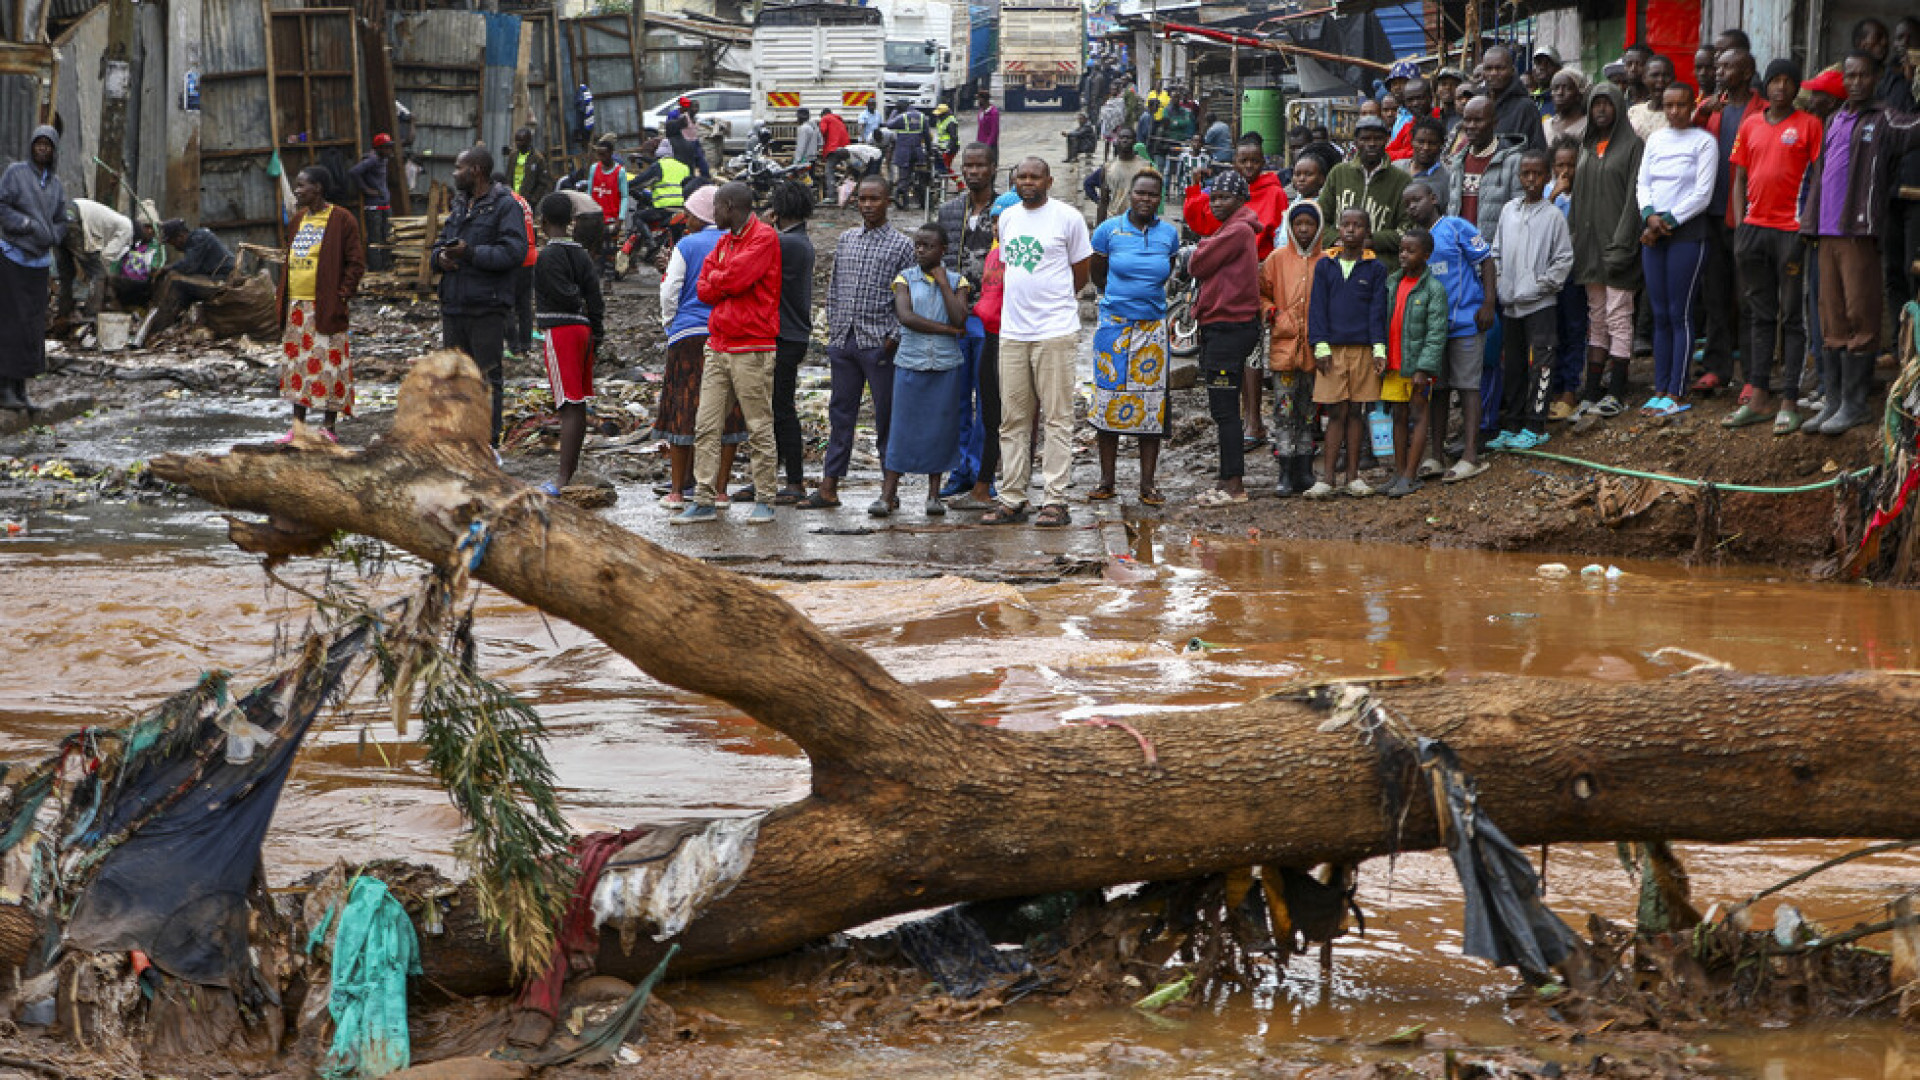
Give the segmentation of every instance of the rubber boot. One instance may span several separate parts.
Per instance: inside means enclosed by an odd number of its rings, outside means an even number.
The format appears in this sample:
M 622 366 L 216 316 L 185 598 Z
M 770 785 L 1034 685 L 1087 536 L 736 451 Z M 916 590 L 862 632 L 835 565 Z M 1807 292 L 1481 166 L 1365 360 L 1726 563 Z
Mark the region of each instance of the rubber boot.
M 1839 413 L 1844 396 L 1841 391 L 1842 352 L 1834 349 L 1822 349 L 1820 353 L 1819 372 L 1821 386 L 1825 389 L 1821 410 L 1803 424 L 1801 432 L 1809 435 L 1823 433 L 1824 424 Z
M 1871 351 L 1850 351 L 1842 354 L 1840 380 L 1840 406 L 1834 414 L 1821 424 L 1821 434 L 1836 436 L 1869 420 L 1868 401 L 1871 392 L 1874 355 Z
M 1288 498 L 1300 494 L 1303 489 L 1296 486 L 1297 472 L 1295 463 L 1299 460 L 1299 455 L 1287 454 L 1278 458 L 1278 483 L 1274 493 L 1280 498 Z
M 1310 452 L 1298 454 L 1291 459 L 1293 468 L 1293 484 L 1297 491 L 1303 493 L 1312 487 L 1315 482 L 1313 471 L 1314 455 Z
M 0 409 L 7 409 L 29 411 L 33 408 L 25 392 L 26 383 L 25 379 L 0 379 Z

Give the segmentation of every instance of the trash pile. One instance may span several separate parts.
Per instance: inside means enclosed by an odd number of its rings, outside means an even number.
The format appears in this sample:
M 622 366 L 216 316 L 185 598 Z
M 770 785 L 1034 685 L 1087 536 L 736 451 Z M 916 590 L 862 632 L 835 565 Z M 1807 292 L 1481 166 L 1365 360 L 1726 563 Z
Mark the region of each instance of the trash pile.
M 1883 461 L 1863 479 L 1843 478 L 1835 496 L 1838 513 L 1838 553 L 1833 563 L 1823 568 L 1826 574 L 1898 585 L 1920 583 L 1920 565 L 1915 558 L 1920 549 L 1920 500 L 1915 497 L 1920 481 L 1920 340 L 1920 304 L 1909 303 L 1902 312 L 1900 342 L 1901 370 L 1890 388 L 1881 431 Z

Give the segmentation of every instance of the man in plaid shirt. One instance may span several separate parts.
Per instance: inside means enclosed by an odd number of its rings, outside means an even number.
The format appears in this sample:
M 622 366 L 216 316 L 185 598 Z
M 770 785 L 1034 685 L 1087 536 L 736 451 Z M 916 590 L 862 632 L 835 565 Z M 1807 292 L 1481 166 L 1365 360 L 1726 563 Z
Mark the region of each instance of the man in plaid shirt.
M 818 509 L 838 507 L 837 483 L 848 472 L 856 421 L 864 389 L 872 389 L 878 453 L 884 455 L 891 418 L 893 355 L 898 346 L 899 330 L 891 284 L 895 277 L 915 263 L 912 239 L 887 223 L 892 188 L 882 177 L 870 176 L 861 181 L 855 200 L 863 223 L 838 237 L 828 292 L 828 357 L 830 369 L 829 438 L 820 487 L 797 506 L 804 509 Z

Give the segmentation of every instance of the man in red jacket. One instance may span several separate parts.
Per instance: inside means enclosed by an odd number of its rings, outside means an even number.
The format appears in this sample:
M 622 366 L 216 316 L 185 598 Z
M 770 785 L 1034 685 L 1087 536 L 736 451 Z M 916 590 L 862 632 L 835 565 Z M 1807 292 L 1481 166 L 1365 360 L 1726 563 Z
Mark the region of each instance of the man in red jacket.
M 1277 175 L 1266 170 L 1262 143 L 1258 137 L 1243 136 L 1236 147 L 1233 168 L 1246 182 L 1248 192 L 1244 206 L 1257 217 L 1257 257 L 1262 261 L 1273 251 L 1276 232 L 1285 221 L 1288 199 Z M 1262 407 L 1262 393 L 1267 373 L 1264 363 L 1244 371 L 1241 397 L 1245 449 L 1252 450 L 1265 443 L 1267 432 Z M 1221 226 L 1210 205 L 1210 196 L 1200 183 L 1186 188 L 1183 214 L 1186 225 L 1202 237 L 1212 236 Z
M 695 427 L 695 495 L 690 505 L 670 522 L 677 525 L 714 521 L 716 489 L 728 479 L 718 475 L 721 437 L 729 413 L 736 399 L 747 422 L 755 505 L 747 519 L 749 524 L 772 523 L 777 464 L 772 417 L 772 385 L 781 285 L 781 259 L 777 232 L 752 212 L 752 190 L 738 181 L 721 187 L 714 200 L 715 224 L 724 234 L 704 262 L 695 286 L 698 299 L 712 307 Z

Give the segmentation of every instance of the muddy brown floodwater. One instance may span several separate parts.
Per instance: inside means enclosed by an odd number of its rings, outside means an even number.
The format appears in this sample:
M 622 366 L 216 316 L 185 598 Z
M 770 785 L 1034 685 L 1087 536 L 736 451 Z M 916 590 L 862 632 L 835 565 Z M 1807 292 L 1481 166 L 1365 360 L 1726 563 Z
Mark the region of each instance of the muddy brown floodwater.
M 1093 581 L 1025 589 L 960 580 L 786 583 L 774 587 L 962 719 L 1039 728 L 1082 717 L 1228 706 L 1293 675 L 1518 673 L 1615 681 L 1653 680 L 1673 670 L 1655 651 L 1686 647 L 1746 671 L 1807 674 L 1920 666 L 1920 608 L 1906 592 L 1813 585 L 1749 572 L 1624 563 L 1621 576 L 1541 576 L 1538 557 L 1364 545 L 1230 542 L 1186 535 L 1136 536 L 1126 581 Z M 672 989 L 675 1006 L 696 1005 L 743 1026 L 710 1037 L 731 1048 L 733 1068 L 783 1076 L 1105 1076 L 1116 1041 L 1129 1046 L 1127 1076 L 1236 1076 L 1264 1055 L 1343 1060 L 1349 1049 L 1416 1022 L 1482 1046 L 1526 1041 L 1503 1016 L 1510 975 L 1459 955 L 1459 890 L 1444 858 L 1425 854 L 1368 864 L 1360 892 L 1368 933 L 1340 942 L 1330 985 L 1306 958 L 1245 993 L 1171 1022 L 1120 1009 L 1068 1015 L 1026 1004 L 970 1024 L 888 1040 L 793 1013 L 746 980 L 713 979 Z M 0 755 L 35 757 L 73 726 L 122 720 L 213 667 L 265 671 L 278 629 L 307 618 L 303 599 L 267 584 L 253 562 L 218 550 L 140 545 L 27 543 L 0 544 Z M 485 664 L 541 709 L 572 822 L 579 830 L 757 811 L 804 794 L 807 764 L 792 744 L 719 704 L 656 683 L 586 634 L 489 591 L 480 602 Z M 268 845 L 269 871 L 281 882 L 342 856 L 448 857 L 458 818 L 388 721 L 364 705 L 320 728 L 297 764 Z M 1854 1023 L 1705 1037 L 1700 1041 L 1734 1073 L 1776 1080 L 1884 1080 L 1914 1076 L 1920 1050 L 1891 1023 Z M 1682 847 L 1699 901 L 1736 899 L 1848 846 L 1825 841 Z M 1863 920 L 1920 878 L 1920 854 L 1858 861 L 1791 892 L 1790 901 L 1835 926 Z M 1576 926 L 1588 911 L 1630 919 L 1634 892 L 1610 847 L 1555 848 L 1547 900 Z

